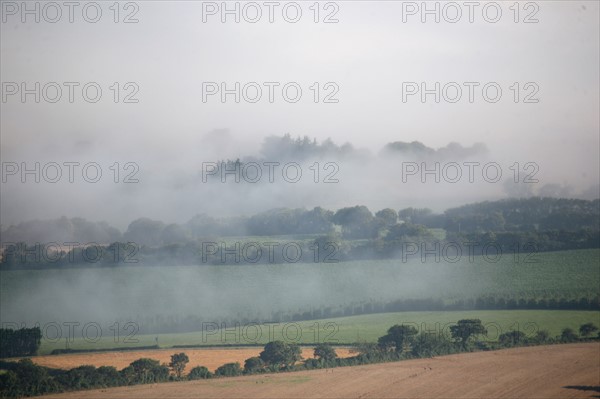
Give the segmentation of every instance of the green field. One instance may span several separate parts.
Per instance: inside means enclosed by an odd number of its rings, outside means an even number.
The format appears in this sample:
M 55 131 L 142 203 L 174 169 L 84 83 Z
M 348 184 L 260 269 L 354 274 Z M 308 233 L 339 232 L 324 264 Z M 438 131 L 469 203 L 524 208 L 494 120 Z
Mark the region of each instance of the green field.
M 116 346 L 155 345 L 157 335 L 160 346 L 218 343 L 212 335 L 204 341 L 195 334 L 157 334 L 163 332 L 199 331 L 205 325 L 215 326 L 225 321 L 228 326 L 256 321 L 332 319 L 339 327 L 336 337 L 342 342 L 353 342 L 359 339 L 375 339 L 397 320 L 393 313 L 382 313 L 373 306 L 373 315 L 362 315 L 365 304 L 381 305 L 402 299 L 442 300 L 446 303 L 483 297 L 550 300 L 592 298 L 600 294 L 600 249 L 538 253 L 532 257 L 525 254 L 504 254 L 498 262 L 492 262 L 481 256 L 465 257 L 458 262 L 434 261 L 373 260 L 332 263 L 246 265 L 140 266 L 106 268 L 0 271 L 0 320 L 4 326 L 41 325 L 49 338 L 60 327 L 60 337 L 55 343 L 43 342 L 43 351 L 65 347 L 69 327 L 64 323 L 77 323 L 72 348 L 81 347 L 82 327 L 95 322 L 102 328 L 99 340 L 91 345 L 97 348 L 111 348 Z M 476 311 L 480 318 L 505 324 L 535 322 L 555 335 L 565 326 L 578 327 L 580 322 L 598 319 L 597 312 L 583 311 L 540 311 L 528 312 Z M 402 318 L 420 314 L 418 322 L 439 323 L 454 322 L 467 312 L 402 313 Z M 302 342 L 316 342 L 313 322 L 302 322 Z M 135 335 L 140 343 L 122 341 L 129 334 Z M 147 336 L 139 335 L 145 331 L 157 332 Z M 266 343 L 266 331 L 258 342 Z M 91 336 L 96 336 L 96 328 L 88 331 Z M 369 317 L 384 321 L 371 323 Z M 329 331 L 320 331 L 319 339 Z M 321 320 L 319 326 L 323 329 L 326 322 Z M 356 315 L 360 318 L 339 317 Z
M 570 327 L 577 331 L 580 325 L 590 321 L 600 327 L 600 312 L 593 311 L 511 310 L 509 311 L 467 311 L 445 312 L 405 312 L 376 314 L 317 320 L 274 324 L 261 324 L 246 326 L 227 325 L 225 330 L 215 329 L 214 325 L 208 323 L 202 331 L 191 333 L 143 335 L 133 335 L 128 343 L 123 343 L 122 336 L 117 345 L 113 336 L 105 337 L 94 343 L 88 342 L 78 337 L 68 345 L 72 349 L 109 349 L 113 348 L 156 345 L 156 337 L 160 347 L 165 348 L 177 345 L 199 345 L 203 346 L 224 345 L 245 345 L 264 344 L 273 340 L 282 340 L 304 344 L 312 344 L 318 342 L 327 342 L 335 344 L 347 344 L 365 341 L 376 342 L 377 338 L 385 334 L 387 329 L 394 324 L 411 323 L 420 331 L 441 332 L 449 335 L 448 326 L 461 319 L 478 318 L 486 325 L 489 334 L 488 339 L 494 341 L 500 333 L 518 329 L 529 336 L 534 336 L 537 331 L 546 330 L 553 336 L 559 335 L 563 328 Z M 65 349 L 65 342 L 54 343 L 44 340 L 40 349 L 40 354 L 47 354 L 56 349 Z

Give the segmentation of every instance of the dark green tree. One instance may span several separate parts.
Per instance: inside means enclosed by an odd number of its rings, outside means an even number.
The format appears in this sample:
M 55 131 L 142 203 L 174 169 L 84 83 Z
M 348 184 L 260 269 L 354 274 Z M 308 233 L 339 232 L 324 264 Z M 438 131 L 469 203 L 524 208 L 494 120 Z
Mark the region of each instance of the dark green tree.
M 171 355 L 171 362 L 169 363 L 169 367 L 171 367 L 176 375 L 178 379 L 180 379 L 185 368 L 189 360 L 188 356 L 184 353 L 180 353 L 176 354 Z
M 432 333 L 422 332 L 415 337 L 411 344 L 412 354 L 418 357 L 429 357 L 449 354 L 455 352 L 455 346 L 449 341 L 438 334 Z
M 578 337 L 574 330 L 570 328 L 564 328 L 561 333 L 560 340 L 563 342 L 574 342 L 578 340 Z
M 301 350 L 299 346 L 295 344 L 288 344 L 282 341 L 272 341 L 267 344 L 259 355 L 261 360 L 268 364 L 278 368 L 285 368 L 294 365 L 297 361 L 301 360 Z
M 324 343 L 317 345 L 314 349 L 314 357 L 320 360 L 327 362 L 333 361 L 337 358 L 337 354 L 334 348 L 330 345 Z
M 244 368 L 244 372 L 248 374 L 249 374 L 255 373 L 263 371 L 265 366 L 265 362 L 259 357 L 252 357 L 245 360 Z
M 379 338 L 378 341 L 379 346 L 385 348 L 389 347 L 393 347 L 397 353 L 402 353 L 404 349 L 405 345 L 410 344 L 414 337 L 418 332 L 413 326 L 403 325 L 394 325 L 388 329 L 387 334 Z
M 464 349 L 466 349 L 470 338 L 475 335 L 483 334 L 487 334 L 487 330 L 485 328 L 482 324 L 481 320 L 477 319 L 463 319 L 458 321 L 456 325 L 450 327 L 451 334 L 453 338 L 459 342 Z
M 188 375 L 188 379 L 192 380 L 201 379 L 206 379 L 211 378 L 212 374 L 210 372 L 206 367 L 202 366 L 196 366 L 190 370 L 190 372 Z
M 41 341 L 42 335 L 40 327 L 34 327 L 32 328 L 22 328 L 18 330 L 8 329 L 0 329 L 0 357 L 31 356 L 37 354 Z
M 159 382 L 168 380 L 169 376 L 169 371 L 168 367 L 161 365 L 159 361 L 157 360 L 146 358 L 142 358 L 133 362 L 126 368 L 121 371 L 130 381 L 130 383 L 142 383 L 140 384 Z
M 233 376 L 238 376 L 242 374 L 242 369 L 239 362 L 234 362 L 236 363 L 228 363 L 221 366 L 215 371 L 215 375 L 218 376 L 222 376 L 226 377 Z

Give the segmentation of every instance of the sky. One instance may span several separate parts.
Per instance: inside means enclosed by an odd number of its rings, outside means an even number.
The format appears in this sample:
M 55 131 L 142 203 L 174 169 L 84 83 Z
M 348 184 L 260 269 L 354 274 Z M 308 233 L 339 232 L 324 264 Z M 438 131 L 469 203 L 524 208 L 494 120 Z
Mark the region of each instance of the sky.
M 507 177 L 514 162 L 537 164 L 537 188 L 558 184 L 569 197 L 597 198 L 600 166 L 599 107 L 599 4 L 595 1 L 536 1 L 514 7 L 512 2 L 481 2 L 472 10 L 463 2 L 428 2 L 430 9 L 437 5 L 441 17 L 423 13 L 422 3 L 394 1 L 279 2 L 272 10 L 272 23 L 266 2 L 226 2 L 229 10 L 239 9 L 239 23 L 233 14 L 222 13 L 225 2 L 118 2 L 118 15 L 112 2 L 79 2 L 69 23 L 69 9 L 58 1 L 58 7 L 28 1 L 29 9 L 39 8 L 39 22 L 22 10 L 23 2 L 2 1 L 1 52 L 2 94 L 0 132 L 2 171 L 0 218 L 3 226 L 38 218 L 79 217 L 107 221 L 122 228 L 137 217 L 145 216 L 170 222 L 182 222 L 203 211 L 221 215 L 246 214 L 280 206 L 340 208 L 364 203 L 374 211 L 383 207 L 427 206 L 439 211 L 451 206 L 509 195 L 504 185 L 437 184 L 417 187 L 399 184 L 400 165 L 379 163 L 381 149 L 390 141 L 419 142 L 436 149 L 455 141 L 466 147 L 482 142 L 489 151 L 476 162 L 498 162 Z M 203 162 L 259 155 L 265 137 L 287 134 L 315 138 L 319 143 L 329 138 L 339 145 L 349 142 L 369 157 L 339 163 L 341 182 L 332 186 L 274 184 L 240 192 L 230 187 L 208 188 L 197 181 Z M 74 182 L 68 182 L 66 162 L 96 163 L 103 175 L 97 183 L 88 182 L 75 172 Z M 37 161 L 41 170 L 53 161 L 61 165 L 62 178 L 54 184 L 43 173 L 39 183 L 30 174 L 21 182 L 22 165 L 32 169 Z M 35 83 L 40 81 L 39 104 L 32 93 L 21 97 L 23 87 L 35 90 Z M 239 103 L 231 93 L 221 98 L 222 87 L 233 90 L 239 81 Z M 439 81 L 439 103 L 433 93 L 421 98 L 421 89 L 434 89 Z M 140 182 L 122 183 L 130 172 Z M 103 92 L 94 103 L 97 86 Z M 69 87 L 73 87 L 73 102 L 69 101 Z M 255 103 L 258 86 L 263 94 Z

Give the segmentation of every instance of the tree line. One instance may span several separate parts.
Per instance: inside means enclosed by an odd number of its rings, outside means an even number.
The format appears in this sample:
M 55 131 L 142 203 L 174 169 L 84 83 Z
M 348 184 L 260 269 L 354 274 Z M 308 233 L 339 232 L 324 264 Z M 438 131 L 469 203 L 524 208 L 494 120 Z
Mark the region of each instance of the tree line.
M 252 374 L 295 371 L 376 363 L 435 356 L 464 352 L 498 349 L 517 346 L 575 342 L 600 339 L 597 326 L 591 323 L 581 325 L 578 333 L 570 328 L 564 328 L 559 336 L 553 337 L 545 330 L 538 331 L 532 338 L 521 331 L 515 330 L 501 334 L 496 342 L 482 341 L 488 332 L 480 319 L 462 319 L 450 327 L 450 338 L 438 333 L 420 332 L 411 325 L 394 325 L 374 343 L 358 343 L 353 350 L 357 355 L 346 358 L 339 358 L 333 346 L 323 343 L 314 346 L 313 358 L 303 359 L 301 347 L 297 344 L 275 341 L 267 343 L 259 355 L 245 360 L 243 368 L 239 362 L 223 364 L 212 373 L 204 366 L 193 367 L 186 376 L 185 371 L 190 358 L 183 352 L 172 354 L 169 364 L 162 364 L 157 360 L 146 358 L 136 360 L 120 371 L 111 366 L 98 367 L 87 365 L 68 370 L 53 369 L 36 365 L 27 357 L 16 362 L 0 362 L 0 397 L 12 397 L 33 396 L 68 391 L 154 383 L 238 376 Z
M 239 325 L 243 326 L 253 323 L 283 323 L 383 313 L 390 313 L 410 311 L 455 311 L 478 310 L 579 310 L 600 311 L 600 295 L 591 293 L 590 295 L 577 298 L 569 298 L 558 295 L 545 297 L 518 297 L 485 295 L 466 299 L 446 300 L 430 298 L 410 299 L 410 298 L 385 301 L 358 301 L 337 306 L 326 306 L 302 308 L 291 311 L 274 311 L 262 318 L 241 314 L 220 319 L 210 319 L 218 325 L 224 324 L 228 326 Z M 192 332 L 201 330 L 206 320 L 199 316 L 190 314 L 183 317 L 179 317 L 172 315 L 160 315 L 140 317 L 137 321 L 141 334 L 177 333 Z M 56 349 L 57 353 L 65 349 Z
M 310 210 L 282 208 L 273 209 L 253 215 L 221 218 L 204 214 L 197 214 L 184 224 L 168 223 L 147 218 L 140 218 L 132 221 L 124 233 L 104 222 L 90 222 L 80 218 L 62 218 L 49 221 L 32 221 L 9 227 L 2 231 L 3 242 L 95 242 L 103 244 L 114 242 L 134 242 L 141 246 L 155 247 L 213 237 L 290 235 L 309 234 L 326 234 L 340 229 L 343 239 L 372 239 L 384 235 L 391 226 L 406 223 L 461 233 L 567 231 L 578 231 L 583 229 L 598 231 L 600 224 L 600 198 L 592 201 L 576 199 L 531 197 L 523 199 L 508 199 L 475 203 L 449 209 L 439 214 L 425 208 L 382 209 L 374 213 L 363 205 L 342 208 L 335 211 L 317 207 Z
M 156 247 L 142 246 L 130 242 L 78 247 L 50 254 L 45 246 L 17 243 L 5 248 L 0 265 L 0 270 L 90 268 L 124 266 L 216 265 L 307 263 L 335 263 L 354 260 L 402 259 L 402 261 L 429 259 L 465 259 L 469 256 L 485 253 L 489 256 L 519 254 L 526 261 L 541 252 L 600 248 L 600 230 L 582 229 L 575 231 L 497 232 L 473 233 L 447 233 L 446 238 L 440 239 L 424 226 L 405 223 L 390 226 L 384 234 L 371 239 L 346 240 L 338 231 L 312 238 L 306 237 L 296 239 L 285 237 L 281 239 L 266 238 L 262 241 L 252 238 L 244 238 L 233 242 L 214 237 Z
M 22 328 L 17 330 L 11 329 L 0 328 L 0 358 L 27 356 L 36 355 L 41 343 L 42 335 L 41 329 L 37 326 L 32 328 Z

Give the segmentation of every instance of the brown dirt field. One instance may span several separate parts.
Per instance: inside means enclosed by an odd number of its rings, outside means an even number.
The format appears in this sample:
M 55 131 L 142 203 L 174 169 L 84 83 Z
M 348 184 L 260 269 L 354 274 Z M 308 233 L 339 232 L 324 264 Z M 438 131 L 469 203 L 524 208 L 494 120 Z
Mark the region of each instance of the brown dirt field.
M 600 393 L 600 343 L 595 343 L 576 344 L 517 348 L 491 352 L 481 352 L 372 365 L 276 374 L 137 386 L 69 393 L 51 396 L 47 398 L 121 398 L 125 399 L 150 398 L 388 398 L 408 397 L 413 398 L 584 398 L 597 397 Z
M 162 363 L 169 363 L 171 354 L 183 352 L 187 354 L 190 360 L 186 368 L 187 372 L 198 365 L 207 367 L 211 371 L 226 363 L 238 362 L 243 366 L 246 359 L 258 355 L 262 351 L 262 347 L 245 347 L 243 348 L 206 348 L 200 349 L 196 348 L 190 349 L 184 348 L 114 352 L 86 353 L 44 356 L 31 357 L 32 361 L 39 365 L 53 368 L 70 369 L 83 365 L 106 366 L 113 366 L 120 370 L 139 358 L 149 358 L 158 360 Z M 346 357 L 353 356 L 348 348 L 335 348 L 339 357 Z M 302 356 L 306 359 L 313 357 L 313 347 L 302 347 Z

